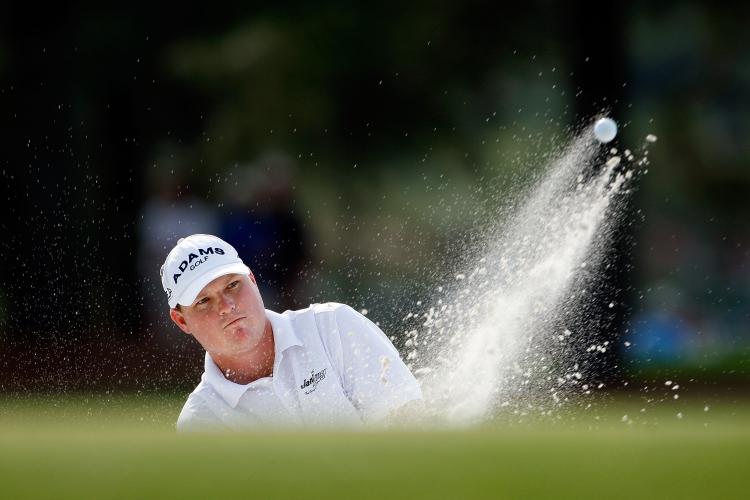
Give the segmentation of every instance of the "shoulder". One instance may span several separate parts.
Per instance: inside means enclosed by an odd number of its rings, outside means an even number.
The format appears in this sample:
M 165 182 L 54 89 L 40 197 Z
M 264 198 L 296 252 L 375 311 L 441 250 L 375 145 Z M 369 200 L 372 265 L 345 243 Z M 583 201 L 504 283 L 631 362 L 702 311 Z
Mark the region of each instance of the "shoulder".
M 345 315 L 349 311 L 356 313 L 349 305 L 333 302 L 327 302 L 325 303 L 315 303 L 306 308 L 293 311 L 285 311 L 283 315 L 287 315 L 291 318 L 305 314 L 326 315 L 345 313 Z
M 329 328 L 344 339 L 351 337 L 362 340 L 365 339 L 373 339 L 381 337 L 385 338 L 385 335 L 379 327 L 363 314 L 349 306 L 345 304 L 337 303 L 327 303 L 325 304 L 316 304 L 314 310 L 319 325 L 329 325 Z
M 282 314 L 290 321 L 296 335 L 303 341 L 313 338 L 320 339 L 323 343 L 330 355 L 334 356 L 340 350 L 373 343 L 378 345 L 383 344 L 393 350 L 393 346 L 379 327 L 362 314 L 345 304 L 330 302 L 321 304 L 313 304 L 307 308 L 295 311 L 287 311 Z
M 312 304 L 307 308 L 295 311 L 287 311 L 283 314 L 290 320 L 301 339 L 308 339 L 312 334 L 320 339 L 332 356 L 341 350 L 342 343 L 346 345 L 351 344 L 356 338 L 360 343 L 386 337 L 378 327 L 362 314 L 346 304 L 331 302 L 319 304 Z
M 338 331 L 341 325 L 353 322 L 365 322 L 369 321 L 361 314 L 346 304 L 331 302 L 319 304 L 312 304 L 308 307 L 303 309 L 292 311 L 286 311 L 282 314 L 302 331 L 306 326 L 310 326 L 313 320 L 320 333 L 331 331 Z
M 359 312 L 358 312 L 348 305 L 334 302 L 327 302 L 329 303 L 317 304 L 312 304 L 308 309 L 317 317 L 330 317 L 338 322 L 343 321 L 360 321 L 364 320 L 369 321 Z
M 210 403 L 211 398 L 210 389 L 206 384 L 201 383 L 188 397 L 181 411 L 176 424 L 177 430 L 181 432 L 222 427 L 221 421 L 216 414 Z
M 344 347 L 354 347 L 374 344 L 379 345 L 383 344 L 388 348 L 393 349 L 391 342 L 377 324 L 374 323 L 362 313 L 345 304 L 337 303 L 327 303 L 325 304 L 315 304 L 311 307 L 314 311 L 319 325 L 327 325 L 329 328 L 323 328 L 321 334 L 328 330 L 336 335 L 341 341 Z M 320 319 L 327 318 L 327 320 Z

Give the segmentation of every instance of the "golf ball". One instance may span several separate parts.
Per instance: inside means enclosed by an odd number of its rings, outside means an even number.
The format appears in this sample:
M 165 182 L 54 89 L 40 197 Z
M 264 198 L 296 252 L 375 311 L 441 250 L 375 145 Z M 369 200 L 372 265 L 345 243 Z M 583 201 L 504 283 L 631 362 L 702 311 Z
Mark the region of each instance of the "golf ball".
M 603 143 L 607 143 L 614 139 L 617 133 L 617 126 L 614 120 L 607 118 L 600 118 L 594 125 L 594 134 L 597 140 Z

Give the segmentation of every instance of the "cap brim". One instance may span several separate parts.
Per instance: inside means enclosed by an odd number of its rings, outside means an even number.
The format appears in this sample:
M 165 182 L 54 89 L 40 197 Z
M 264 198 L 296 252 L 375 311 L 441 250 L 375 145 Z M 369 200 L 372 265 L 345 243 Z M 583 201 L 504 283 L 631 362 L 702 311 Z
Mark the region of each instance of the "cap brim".
M 246 265 L 240 262 L 236 262 L 216 267 L 197 278 L 188 286 L 176 302 L 174 307 L 178 304 L 185 306 L 190 306 L 204 287 L 216 278 L 229 274 L 237 274 L 248 275 L 251 271 Z

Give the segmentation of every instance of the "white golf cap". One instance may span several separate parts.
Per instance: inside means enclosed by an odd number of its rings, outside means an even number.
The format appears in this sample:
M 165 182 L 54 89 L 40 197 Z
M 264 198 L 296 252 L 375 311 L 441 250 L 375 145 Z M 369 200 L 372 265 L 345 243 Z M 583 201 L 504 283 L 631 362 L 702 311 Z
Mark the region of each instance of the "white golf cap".
M 229 274 L 249 274 L 250 270 L 239 257 L 237 252 L 230 244 L 215 236 L 203 234 L 196 234 L 180 239 L 168 255 L 160 270 L 162 283 L 170 307 L 175 308 L 177 304 L 190 306 L 204 287 L 218 277 Z

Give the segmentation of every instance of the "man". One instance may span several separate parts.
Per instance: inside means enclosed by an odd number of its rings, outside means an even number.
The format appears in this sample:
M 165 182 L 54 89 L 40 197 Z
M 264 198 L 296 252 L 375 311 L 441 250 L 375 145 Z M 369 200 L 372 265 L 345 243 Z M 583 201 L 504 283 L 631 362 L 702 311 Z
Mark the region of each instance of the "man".
M 177 430 L 214 429 L 240 429 L 255 425 L 276 426 L 297 425 L 354 426 L 386 420 L 407 404 L 422 398 L 420 387 L 393 346 L 380 329 L 369 320 L 346 305 L 332 303 L 312 305 L 308 308 L 279 314 L 265 309 L 254 276 L 231 245 L 215 236 L 196 234 L 180 240 L 168 255 L 161 269 L 162 284 L 170 307 L 170 317 L 182 331 L 194 337 L 206 351 L 205 370 L 200 383 L 190 395 L 177 421 Z

